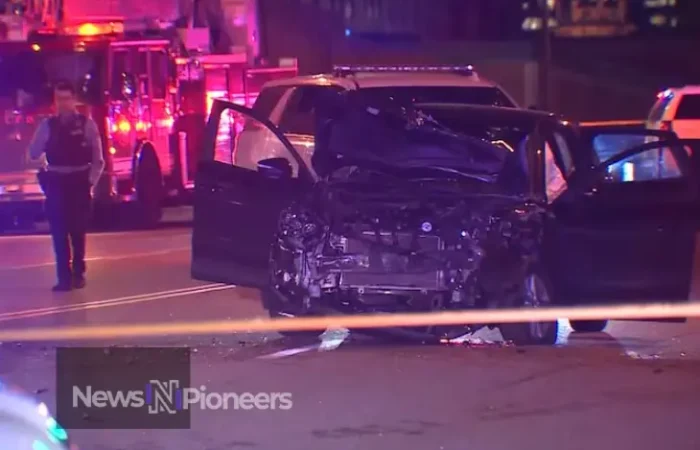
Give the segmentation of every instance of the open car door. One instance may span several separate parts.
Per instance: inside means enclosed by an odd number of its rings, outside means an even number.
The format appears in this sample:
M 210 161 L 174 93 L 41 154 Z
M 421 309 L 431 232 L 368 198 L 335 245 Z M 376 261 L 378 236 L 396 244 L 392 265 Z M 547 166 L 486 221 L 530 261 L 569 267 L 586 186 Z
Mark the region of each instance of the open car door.
M 216 100 L 206 127 L 204 141 L 195 181 L 195 192 L 191 274 L 196 279 L 255 287 L 264 286 L 268 280 L 267 268 L 270 246 L 276 234 L 280 211 L 305 192 L 312 183 L 312 175 L 285 136 L 265 118 L 258 117 L 253 110 L 228 102 Z M 256 128 L 259 139 L 239 139 L 242 130 Z
M 700 140 L 678 140 L 672 133 L 650 130 L 635 130 L 598 127 L 584 130 L 577 140 L 580 164 L 568 192 L 553 203 L 554 220 L 552 228 L 548 232 L 545 255 L 559 301 L 568 304 L 587 304 L 665 302 L 685 302 L 700 293 L 694 292 L 696 247 L 696 237 L 700 228 Z

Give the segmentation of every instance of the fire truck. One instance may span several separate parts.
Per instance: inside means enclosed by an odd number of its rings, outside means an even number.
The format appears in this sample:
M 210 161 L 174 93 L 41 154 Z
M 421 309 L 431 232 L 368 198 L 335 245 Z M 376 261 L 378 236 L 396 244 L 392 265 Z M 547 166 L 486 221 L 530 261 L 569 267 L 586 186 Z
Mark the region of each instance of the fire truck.
M 272 65 L 260 63 L 259 55 L 251 54 L 250 45 L 228 46 L 225 53 L 211 51 L 211 33 L 207 28 L 175 27 L 172 23 L 127 20 L 123 17 L 77 17 L 61 11 L 47 14 L 51 7 L 62 3 L 54 0 L 45 3 L 35 1 L 19 2 L 23 8 L 6 7 L 0 22 L 0 129 L 0 227 L 31 225 L 42 218 L 43 196 L 35 175 L 44 162 L 28 160 L 27 147 L 39 122 L 51 113 L 52 87 L 57 81 L 70 80 L 78 89 L 81 112 L 93 118 L 100 129 L 106 164 L 104 174 L 93 190 L 95 225 L 99 227 L 124 224 L 150 227 L 159 223 L 164 205 L 186 202 L 193 183 L 200 140 L 214 98 L 223 98 L 248 106 L 252 105 L 262 84 L 270 80 L 298 75 L 296 58 L 284 58 Z M 41 20 L 27 20 L 41 15 Z

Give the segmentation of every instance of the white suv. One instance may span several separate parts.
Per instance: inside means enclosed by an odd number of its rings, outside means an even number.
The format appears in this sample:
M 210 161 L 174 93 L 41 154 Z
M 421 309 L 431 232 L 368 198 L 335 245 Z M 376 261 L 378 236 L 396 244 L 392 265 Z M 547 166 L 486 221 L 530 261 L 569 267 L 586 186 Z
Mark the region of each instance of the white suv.
M 253 107 L 256 112 L 279 128 L 296 148 L 309 167 L 314 145 L 315 116 L 314 111 L 315 98 L 324 90 L 346 91 L 361 90 L 381 98 L 398 98 L 413 103 L 471 104 L 518 108 L 517 102 L 497 84 L 479 77 L 471 66 L 459 67 L 442 67 L 335 67 L 333 74 L 302 76 L 272 81 L 264 85 Z M 237 137 L 233 159 L 234 164 L 256 171 L 258 161 L 279 156 L 285 152 L 279 141 L 264 128 L 254 124 L 247 124 Z M 295 177 L 299 168 L 293 167 Z
M 686 87 L 669 89 L 658 94 L 658 98 L 650 112 L 647 121 L 647 128 L 673 131 L 680 139 L 700 139 L 700 86 L 684 86 Z

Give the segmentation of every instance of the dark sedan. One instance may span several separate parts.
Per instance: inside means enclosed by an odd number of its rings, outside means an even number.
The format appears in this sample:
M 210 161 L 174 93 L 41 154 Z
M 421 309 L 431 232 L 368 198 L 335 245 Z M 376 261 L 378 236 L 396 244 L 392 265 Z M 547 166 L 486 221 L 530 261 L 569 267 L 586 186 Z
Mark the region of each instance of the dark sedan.
M 319 117 L 315 152 L 310 164 L 285 137 L 285 132 L 244 107 L 218 100 L 213 107 L 196 182 L 195 213 L 192 247 L 192 273 L 194 278 L 262 288 L 265 306 L 273 317 L 333 313 L 413 311 L 661 301 L 683 302 L 688 300 L 695 250 L 695 238 L 700 225 L 699 142 L 679 139 L 671 133 L 642 129 L 582 128 L 546 113 L 503 108 L 443 104 L 373 105 L 366 99 L 338 99 L 326 117 Z M 285 156 L 258 160 L 258 171 L 237 166 L 221 155 L 224 147 L 237 152 L 236 130 L 252 124 L 267 130 L 266 144 L 285 148 Z M 503 336 L 523 344 L 553 344 L 556 337 L 556 322 L 501 325 Z M 472 331 L 479 325 L 466 324 L 457 328 L 408 330 L 413 333 L 442 337 Z M 571 326 L 580 331 L 603 330 L 606 321 L 574 321 Z

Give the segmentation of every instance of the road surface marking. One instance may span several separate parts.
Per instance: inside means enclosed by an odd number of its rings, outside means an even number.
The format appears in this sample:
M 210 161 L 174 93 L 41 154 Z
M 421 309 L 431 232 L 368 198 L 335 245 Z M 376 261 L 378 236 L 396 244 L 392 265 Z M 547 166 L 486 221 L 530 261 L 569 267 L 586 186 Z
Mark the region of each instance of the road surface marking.
M 102 232 L 90 232 L 87 234 L 88 238 L 95 237 L 113 237 L 128 236 L 137 238 L 150 235 L 159 235 L 152 230 L 134 230 L 130 231 Z M 40 232 L 42 233 L 30 234 L 22 234 L 16 235 L 12 234 L 8 235 L 0 235 L 0 242 L 14 240 L 35 240 L 50 239 L 51 235 L 46 232 Z M 177 233 L 179 234 L 168 235 L 174 237 L 187 236 L 191 235 L 188 233 Z
M 494 324 L 550 321 L 565 317 L 574 320 L 640 320 L 644 319 L 700 317 L 700 304 L 656 303 L 590 307 L 559 307 L 450 311 L 421 313 L 371 314 L 340 316 L 322 316 L 266 319 L 262 318 L 212 321 L 151 323 L 115 325 L 43 327 L 19 329 L 0 329 L 0 342 L 114 339 L 122 337 L 148 337 L 168 335 L 202 335 L 280 331 L 300 331 L 323 330 L 330 328 L 360 329 L 452 325 L 461 325 L 465 323 Z M 155 298 L 177 297 L 178 293 L 170 295 Z M 182 295 L 192 295 L 187 291 Z
M 84 310 L 95 309 L 114 306 L 118 306 L 169 298 L 185 296 L 230 289 L 234 288 L 234 285 L 229 285 L 216 283 L 199 286 L 158 292 L 148 293 L 116 298 L 51 307 L 40 308 L 20 311 L 4 313 L 0 314 L 0 322 L 24 319 Z
M 86 261 L 106 261 L 148 257 L 161 255 L 189 250 L 191 246 L 184 246 L 164 250 L 126 254 L 111 256 L 102 256 L 86 258 Z M 40 263 L 24 265 L 4 267 L 0 267 L 0 272 L 23 270 L 55 266 L 55 262 L 43 262 L 45 263 Z

